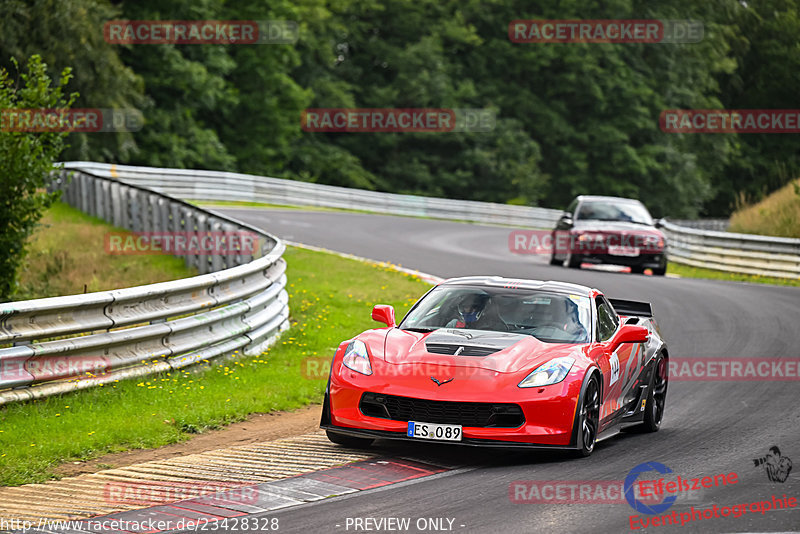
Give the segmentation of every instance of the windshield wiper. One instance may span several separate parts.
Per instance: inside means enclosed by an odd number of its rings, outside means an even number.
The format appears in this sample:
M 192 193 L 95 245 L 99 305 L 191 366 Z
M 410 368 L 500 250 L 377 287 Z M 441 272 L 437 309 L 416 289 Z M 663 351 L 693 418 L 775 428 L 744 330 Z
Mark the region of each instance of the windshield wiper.
M 438 328 L 440 327 L 404 327 L 406 328 L 401 328 L 402 330 L 416 332 L 429 332 L 440 329 Z

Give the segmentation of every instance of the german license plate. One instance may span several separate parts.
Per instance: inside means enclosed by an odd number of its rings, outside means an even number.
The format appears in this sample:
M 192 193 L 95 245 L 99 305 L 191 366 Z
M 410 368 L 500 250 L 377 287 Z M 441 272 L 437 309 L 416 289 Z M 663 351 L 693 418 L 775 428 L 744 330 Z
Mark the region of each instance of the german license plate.
M 457 441 L 461 441 L 462 437 L 462 427 L 458 425 L 439 424 L 409 421 L 407 435 L 414 438 L 434 440 Z
M 608 247 L 608 252 L 610 255 L 621 256 L 625 256 L 632 257 L 639 256 L 639 247 L 621 246 L 614 246 L 612 245 Z

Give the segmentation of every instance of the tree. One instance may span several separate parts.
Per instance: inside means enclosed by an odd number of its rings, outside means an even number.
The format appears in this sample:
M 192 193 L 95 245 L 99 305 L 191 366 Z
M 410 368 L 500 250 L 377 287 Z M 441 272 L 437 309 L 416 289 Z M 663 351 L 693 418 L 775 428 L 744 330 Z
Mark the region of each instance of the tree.
M 239 0 L 6 0 L 0 3 L 0 65 L 9 69 L 8 58 L 41 53 L 52 75 L 69 64 L 76 74 L 71 86 L 81 94 L 76 107 L 140 109 L 146 122 L 140 132 L 72 133 L 66 158 L 170 167 L 230 170 L 375 190 L 563 208 L 576 194 L 589 193 L 635 197 L 645 201 L 654 214 L 680 217 L 728 215 L 740 193 L 752 200 L 800 175 L 800 154 L 791 135 L 665 133 L 659 129 L 659 115 L 664 109 L 794 108 L 800 76 L 798 0 L 706 0 L 606 0 L 562 0 L 557 3 L 500 0 L 272 0 L 268 3 Z M 496 111 L 496 128 L 487 132 L 399 133 L 331 133 L 302 131 L 299 119 L 304 108 L 476 108 Z M 294 44 L 112 45 L 102 39 L 103 22 L 112 19 L 295 21 L 300 39 Z M 507 27 L 514 19 L 646 19 L 702 21 L 705 32 L 701 42 L 681 44 L 511 43 Z
M 756 2 L 736 2 L 727 15 L 739 31 L 732 39 L 736 68 L 728 75 L 719 77 L 723 92 L 721 97 L 727 109 L 797 109 L 797 88 L 800 84 L 800 4 L 797 0 L 760 0 Z M 742 198 L 748 201 L 757 201 L 800 176 L 800 151 L 797 147 L 796 134 L 739 134 L 736 141 L 737 151 L 717 177 L 715 196 L 708 205 L 707 214 L 713 216 L 727 216 Z
M 236 89 L 226 78 L 236 66 L 226 45 L 208 44 L 133 44 L 118 46 L 118 53 L 123 62 L 143 79 L 147 102 L 141 109 L 146 124 L 134 137 L 139 150 L 117 160 L 122 163 L 160 167 L 228 170 L 236 170 L 236 161 L 223 142 L 213 124 L 217 117 L 228 117 L 239 99 Z M 222 0 L 174 0 L 170 2 L 159 0 L 138 0 L 134 2 L 121 2 L 122 18 L 130 20 L 217 20 L 227 18 Z
M 142 109 L 146 104 L 142 80 L 119 56 L 119 47 L 104 42 L 103 29 L 104 21 L 122 18 L 119 7 L 114 6 L 107 0 L 3 0 L 0 4 L 0 68 L 13 69 L 10 57 L 25 58 L 37 54 L 48 67 L 48 74 L 54 79 L 68 66 L 72 73 L 70 88 L 79 94 L 74 104 L 74 108 L 123 109 Z M 130 132 L 83 133 L 76 132 L 68 135 L 68 147 L 62 156 L 63 160 L 82 160 L 124 162 L 137 153 L 137 137 Z
M 58 196 L 58 192 L 49 193 L 44 189 L 50 182 L 50 175 L 54 164 L 64 148 L 66 133 L 54 131 L 36 132 L 14 131 L 14 126 L 8 122 L 10 110 L 69 108 L 78 94 L 64 95 L 64 88 L 71 78 L 70 69 L 64 69 L 57 84 L 53 86 L 47 71 L 47 66 L 38 55 L 34 55 L 28 60 L 26 72 L 20 72 L 16 60 L 11 60 L 19 75 L 19 81 L 12 80 L 7 70 L 0 68 L 0 112 L 4 121 L 0 133 L 0 187 L 0 301 L 8 301 L 16 290 L 17 272 L 25 256 L 25 244 L 43 213 Z

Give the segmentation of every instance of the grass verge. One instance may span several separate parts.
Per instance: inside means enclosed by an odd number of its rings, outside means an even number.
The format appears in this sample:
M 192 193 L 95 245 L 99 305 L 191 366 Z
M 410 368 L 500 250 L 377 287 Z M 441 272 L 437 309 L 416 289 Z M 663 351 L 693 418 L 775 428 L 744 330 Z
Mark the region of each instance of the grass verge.
M 793 181 L 782 188 L 774 192 L 756 204 L 739 209 L 731 216 L 729 231 L 734 232 L 775 236 L 800 238 L 800 179 Z
M 39 226 L 28 242 L 28 255 L 24 264 L 24 269 L 20 274 L 20 285 L 14 300 L 24 300 L 115 289 L 189 277 L 197 275 L 196 270 L 187 267 L 181 258 L 164 255 L 110 255 L 105 250 L 105 236 L 108 231 L 125 231 L 111 226 L 100 219 L 85 214 L 63 203 L 55 203 L 44 215 Z
M 429 286 L 415 277 L 335 255 L 289 247 L 285 254 L 287 260 L 292 328 L 266 354 L 217 364 L 206 370 L 173 372 L 21 404 L 0 407 L 0 485 L 15 485 L 44 481 L 53 477 L 53 468 L 63 462 L 91 459 L 106 453 L 135 448 L 152 448 L 189 439 L 194 434 L 245 419 L 249 414 L 292 409 L 320 401 L 327 377 L 309 378 L 304 365 L 308 357 L 331 357 L 340 342 L 376 324 L 370 318 L 371 306 L 378 302 L 395 305 L 399 318 Z
M 791 286 L 800 287 L 800 280 L 796 279 L 770 277 L 753 275 L 741 273 L 734 273 L 703 268 L 700 268 L 669 262 L 667 273 L 677 275 L 681 277 L 688 278 L 710 279 L 728 281 L 735 281 L 786 286 Z

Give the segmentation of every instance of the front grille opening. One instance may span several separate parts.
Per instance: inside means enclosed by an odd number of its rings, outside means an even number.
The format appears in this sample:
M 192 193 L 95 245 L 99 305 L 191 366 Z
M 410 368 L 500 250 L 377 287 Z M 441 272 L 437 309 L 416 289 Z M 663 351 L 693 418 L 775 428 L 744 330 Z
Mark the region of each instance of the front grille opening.
M 385 405 L 378 401 L 374 402 L 364 402 L 364 399 L 362 398 L 360 409 L 363 414 L 367 416 L 380 418 L 391 419 L 391 415 L 388 411 Z
M 446 424 L 456 424 L 467 427 L 500 428 L 518 428 L 526 422 L 520 405 L 509 403 L 493 403 L 438 401 L 372 393 L 368 392 L 362 395 L 359 407 L 362 413 L 368 416 L 407 422 L 412 421 Z

